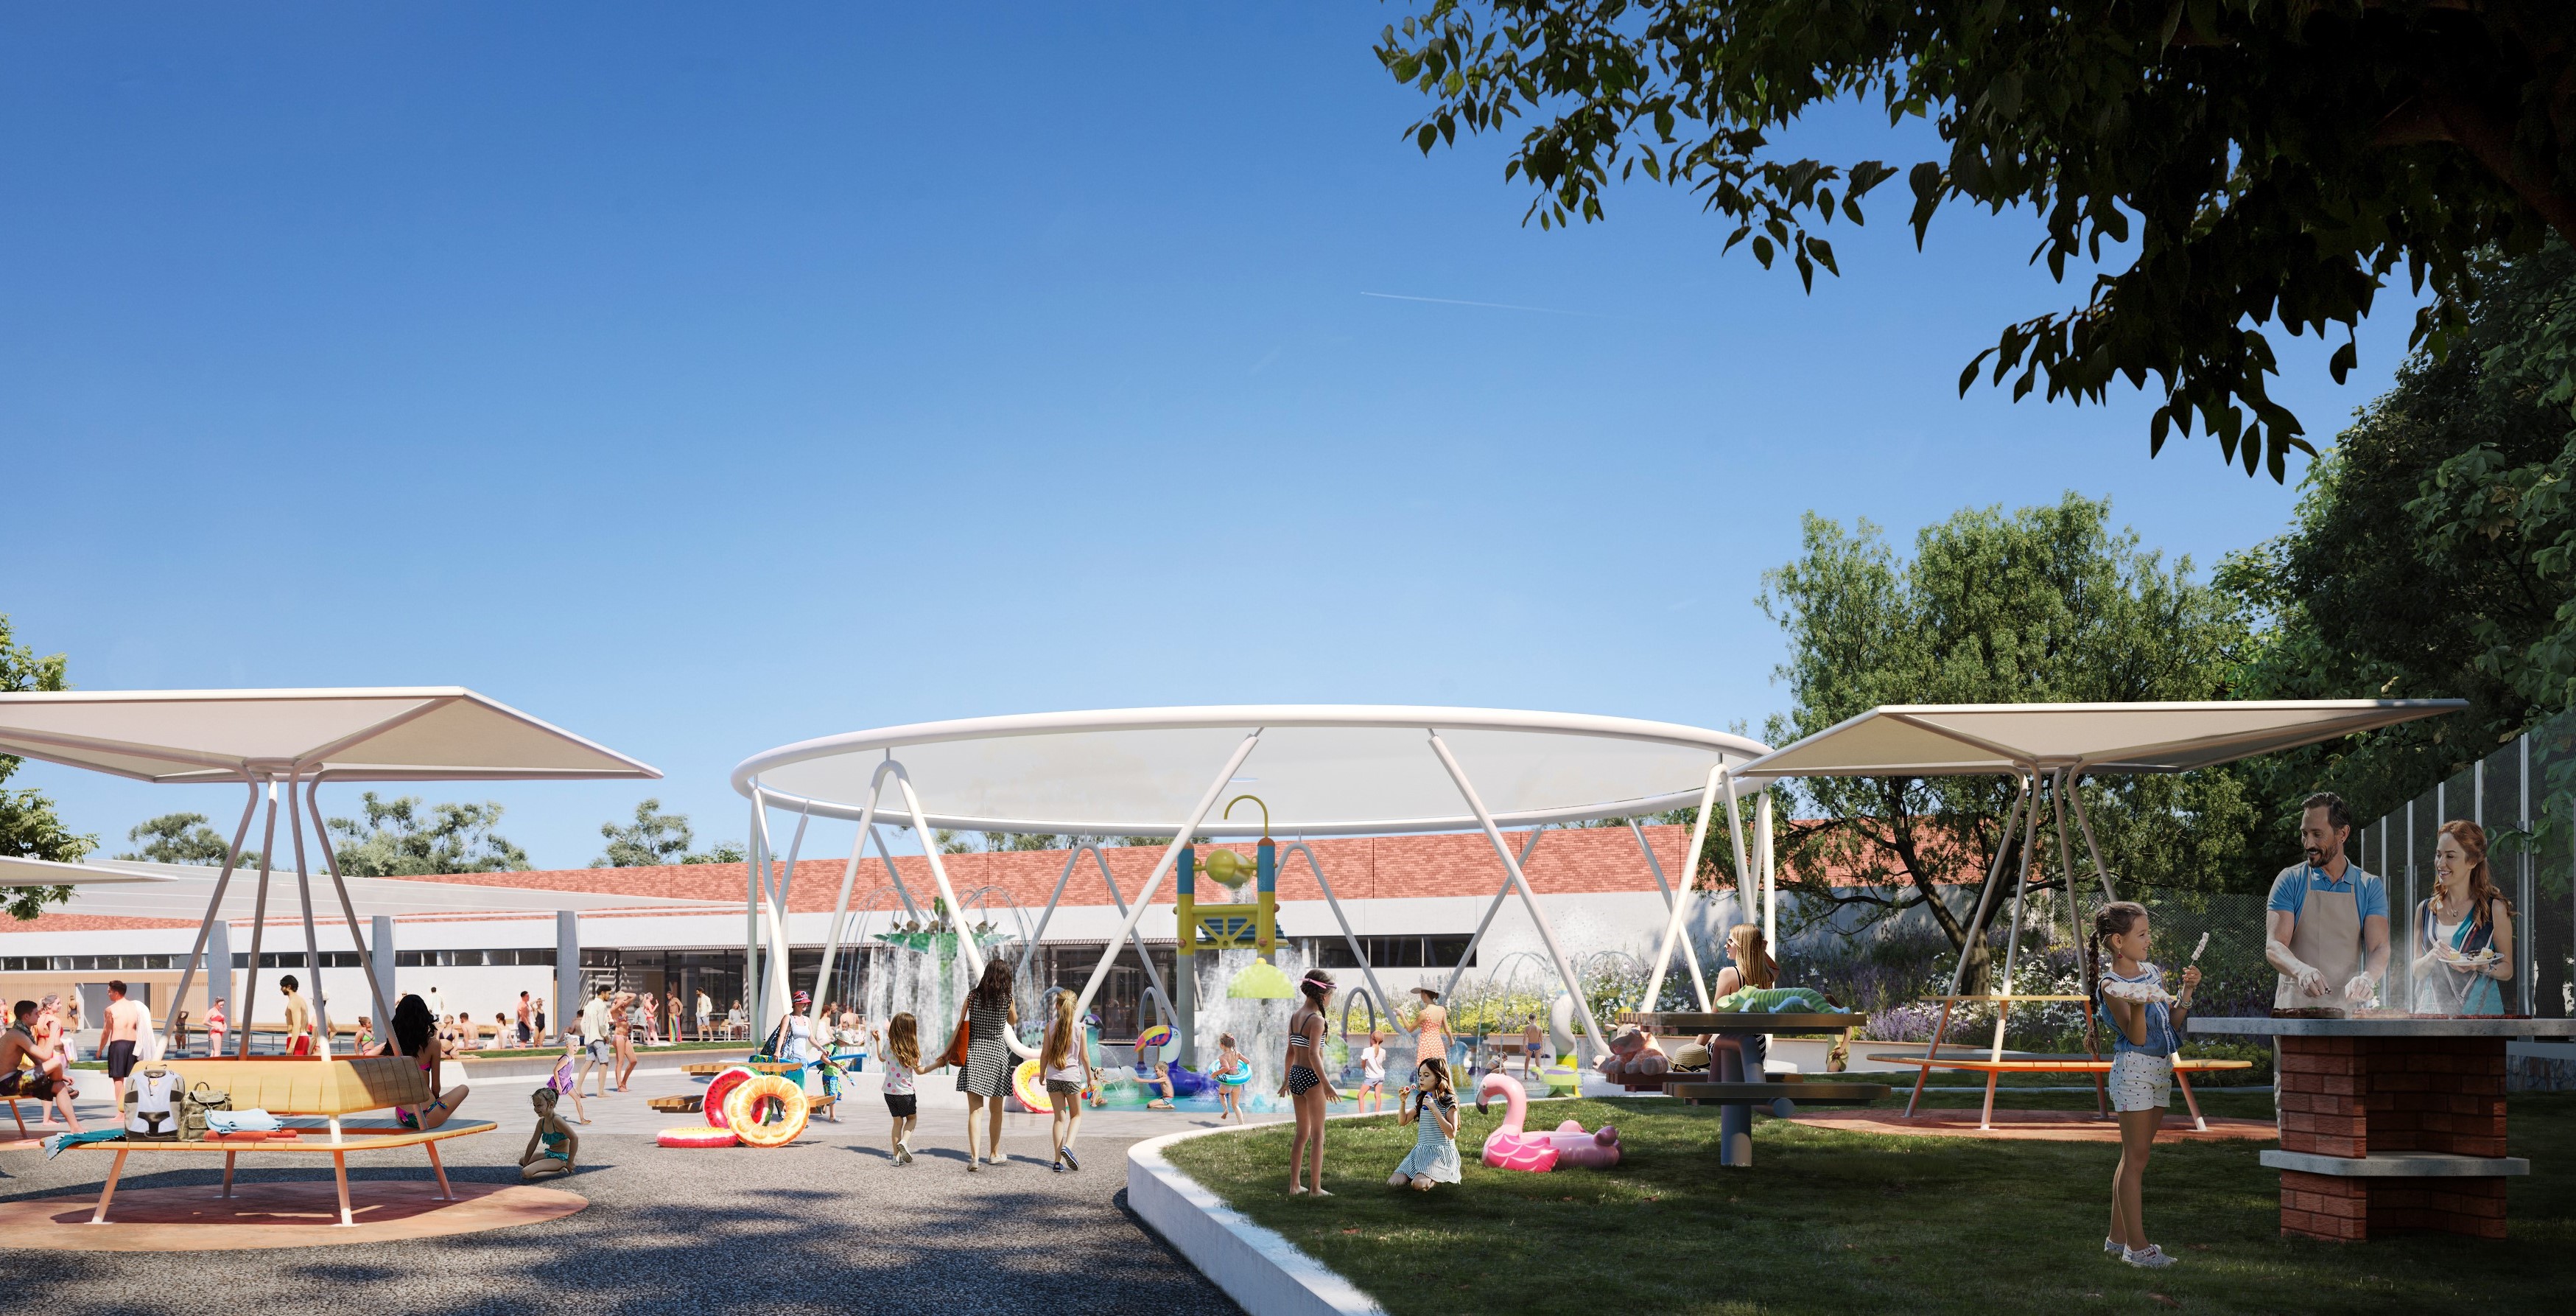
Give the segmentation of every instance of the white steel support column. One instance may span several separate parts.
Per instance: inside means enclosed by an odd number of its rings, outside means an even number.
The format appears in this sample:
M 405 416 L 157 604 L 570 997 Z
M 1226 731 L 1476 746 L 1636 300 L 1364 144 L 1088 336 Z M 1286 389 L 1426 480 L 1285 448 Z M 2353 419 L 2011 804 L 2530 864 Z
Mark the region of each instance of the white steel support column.
M 301 776 L 291 772 L 287 786 L 288 803 L 301 916 L 308 954 L 307 965 L 312 979 L 310 986 L 315 1021 L 317 1055 L 326 1060 L 331 1057 L 331 1029 L 318 946 L 318 936 L 312 908 L 308 863 L 305 853 L 301 802 L 296 792 Z M 337 1119 L 333 1124 L 336 1142 Z
M 387 966 L 378 964 L 376 939 L 362 935 L 359 924 L 318 805 L 320 777 L 318 772 L 306 788 L 307 811 L 338 900 L 368 981 L 372 1000 L 377 1012 L 374 1017 L 380 1030 L 389 1030 L 392 1006 L 387 997 L 386 984 L 391 978 Z
M 1607 1056 L 1607 1038 L 1572 967 L 1559 944 L 1554 931 L 1502 833 L 1465 772 L 1436 730 L 1427 728 L 1431 747 L 1477 818 L 1496 853 L 1505 865 L 1511 881 L 1519 890 L 1551 958 L 1585 1022 L 1596 1060 Z
M 1969 949 L 1974 943 L 1994 897 L 2004 861 L 2014 848 L 2012 838 L 2020 824 L 2022 809 L 2031 802 L 2032 778 L 2016 775 L 2017 790 L 2001 828 L 1995 853 L 1968 922 L 1967 944 L 1963 945 L 1948 993 L 1956 996 L 1962 993 L 1970 958 Z
M 2036 848 L 2039 805 L 2037 797 L 2037 776 L 2035 768 L 2032 773 L 2033 791 L 2029 807 L 2024 813 L 2025 833 L 2008 937 L 2006 958 L 1998 992 L 1989 995 L 2009 994 L 2012 989 L 2012 975 L 2017 963 L 2018 941 Z M 1998 1001 L 1990 1060 L 2000 1062 L 2005 1034 L 2008 1003 Z
M 767 861 L 764 808 L 759 786 L 755 779 L 750 800 L 749 834 L 746 843 L 746 952 L 742 989 L 747 1010 L 746 1019 L 755 1021 L 764 1017 L 764 981 L 760 973 L 759 938 L 759 904 L 766 885 L 764 872 Z
M 1279 851 L 1278 868 L 1283 871 L 1289 854 L 1303 853 L 1326 898 L 1329 906 L 1365 978 L 1376 1009 L 1391 1016 L 1392 1004 L 1376 976 L 1370 959 L 1356 936 L 1311 847 L 1302 839 Z M 1462 953 L 1462 966 L 1468 957 Z
M 849 860 L 845 866 L 844 879 L 837 898 L 821 962 L 818 967 L 813 993 L 818 1000 L 822 999 L 837 957 L 843 925 L 867 842 L 875 827 L 875 817 L 881 799 L 883 783 L 890 770 L 887 765 L 880 765 L 872 778 L 869 796 L 858 821 Z
M 1668 912 L 1667 923 L 1656 954 L 1643 1001 L 1648 1005 L 1660 999 L 1661 986 L 1684 921 L 1688 898 L 1695 889 L 1714 805 L 1727 771 L 1722 762 L 1710 769 L 1702 791 L 1679 885 L 1680 897 Z
M 1454 992 L 1468 965 L 1472 962 L 1493 919 L 1514 891 L 1508 871 L 1459 958 L 1449 978 L 1444 981 L 1440 992 L 1444 1000 Z M 1544 827 L 1534 826 L 1520 854 L 1520 862 L 1525 866 L 1546 832 Z
M 2071 839 L 2068 833 L 2066 796 L 2075 770 L 2070 766 L 2059 770 L 2053 780 L 2051 796 L 2065 894 L 2069 908 L 2070 930 L 2073 945 L 2082 946 L 2086 936 L 2075 873 L 2072 868 Z
M 262 778 L 267 797 L 259 878 L 255 901 L 248 973 L 238 1011 L 240 1042 L 238 1054 L 245 1057 L 250 1055 L 255 1024 L 256 990 L 265 925 L 265 910 L 274 860 L 274 837 L 276 817 L 276 792 L 273 778 Z
M 1766 789 L 1757 794 L 1755 826 L 1756 865 L 1761 876 L 1763 931 L 1767 953 L 1778 956 L 1776 864 L 1774 850 L 1772 793 Z
M 1673 890 L 1638 823 L 1632 818 L 1628 826 L 1668 906 L 1668 912 L 1685 898 Z M 1705 1012 L 1711 1008 L 1705 976 L 1691 939 L 1685 936 L 1680 939 L 1680 945 L 1690 976 L 1699 1009 Z
M 164 1012 L 164 1054 L 172 1053 L 181 1040 L 176 1030 L 176 1023 L 200 963 L 204 962 L 213 927 L 219 918 L 222 901 L 239 860 L 250 823 L 257 809 L 260 795 L 259 783 L 249 782 L 247 801 L 199 929 L 170 1005 Z M 229 997 L 229 951 L 221 971 L 211 964 L 207 965 L 210 982 L 223 981 L 223 997 Z M 210 988 L 210 1000 L 217 998 Z
M 901 877 L 899 869 L 887 843 L 883 837 L 881 825 L 869 829 L 870 839 L 876 848 L 882 862 L 888 873 L 891 884 L 896 891 L 905 911 L 915 920 L 923 919 L 919 906 Z
M 964 910 L 954 892 L 940 856 L 936 833 L 930 826 L 906 771 L 899 762 L 889 758 L 881 771 L 891 771 L 924 849 L 937 891 L 945 906 L 961 931 L 960 945 L 966 956 L 971 978 L 979 979 L 984 970 L 984 957 L 971 929 L 964 919 Z M 1109 953 L 1114 957 L 1116 944 L 1113 939 Z
M 1086 852 L 1093 858 L 1112 901 L 1123 919 L 1128 907 L 1101 850 L 1095 843 L 1083 842 L 1070 851 L 1058 883 L 1029 938 L 1014 977 L 1025 976 L 1042 941 L 1043 935 L 1079 861 Z M 1166 984 L 1155 967 L 1140 930 L 1131 930 L 1129 940 L 1138 955 L 1152 992 L 1158 997 L 1167 1020 L 1175 1016 L 1174 1003 Z
M 1120 932 L 1108 939 L 1102 958 L 1097 962 L 1076 1002 L 1074 1012 L 1078 1019 L 1087 1011 L 1114 963 L 1120 944 L 1132 936 L 1165 876 L 1176 863 L 1181 849 L 1187 846 L 1208 812 L 1213 810 L 1233 776 L 1259 743 L 1263 729 L 1256 728 L 1241 742 L 1218 773 L 1188 819 L 1178 829 L 1124 920 Z
M 2114 889 L 2112 874 L 2104 863 L 2089 817 L 2089 813 L 2081 797 L 2081 783 L 2085 765 L 2077 764 L 2072 776 L 2070 805 L 2086 843 L 2089 856 L 2106 903 L 2119 899 Z

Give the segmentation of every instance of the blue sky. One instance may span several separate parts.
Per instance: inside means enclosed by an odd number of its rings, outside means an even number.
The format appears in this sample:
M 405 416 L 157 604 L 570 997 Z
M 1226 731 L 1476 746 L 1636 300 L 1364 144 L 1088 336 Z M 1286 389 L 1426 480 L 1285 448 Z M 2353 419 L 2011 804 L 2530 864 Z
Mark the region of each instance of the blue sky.
M 1794 553 L 1801 513 L 1876 520 L 1900 537 L 1963 506 L 2106 494 L 2149 544 L 2208 563 L 2281 529 L 2296 493 L 2224 465 L 2206 439 L 2147 457 L 2142 400 L 2079 409 L 1954 388 L 1959 369 L 2005 323 L 2078 298 L 2029 266 L 2030 217 L 1945 213 L 1918 255 L 1893 183 L 1867 229 L 1832 228 L 1844 279 L 1764 272 L 1685 196 L 1642 185 L 1613 194 L 1608 224 L 1541 233 L 1491 141 L 1423 157 L 1400 134 L 1424 105 L 1369 54 L 1395 6 L 940 7 L 559 5 L 14 6 L 0 26 L 0 411 L 10 566 L 0 610 L 87 688 L 462 683 L 651 761 L 709 839 L 744 831 L 730 766 L 772 744 L 887 723 L 1022 710 L 1233 701 L 1419 702 L 1562 708 L 1730 726 L 1780 709 L 1778 634 L 1753 604 L 1760 572 Z M 2314 340 L 2284 340 L 2283 397 L 2322 442 L 2387 381 L 2404 354 L 2408 303 L 2393 294 L 2361 337 L 2361 370 L 2336 388 Z M 498 788 L 510 835 L 543 867 L 583 864 L 643 790 L 587 785 Z M 33 763 L 18 774 L 112 844 L 139 818 L 177 807 L 228 815 L 230 791 L 139 787 Z M 1931 140 L 1855 110 L 1803 127 L 1800 142 L 1826 158 L 1923 159 Z

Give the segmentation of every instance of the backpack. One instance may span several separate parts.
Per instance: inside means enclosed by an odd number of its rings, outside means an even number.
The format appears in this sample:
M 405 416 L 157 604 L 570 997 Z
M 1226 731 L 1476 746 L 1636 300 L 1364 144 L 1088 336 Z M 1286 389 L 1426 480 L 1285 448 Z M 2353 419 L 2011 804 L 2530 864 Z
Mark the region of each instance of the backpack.
M 128 1111 L 125 1129 L 127 1138 L 138 1141 L 173 1141 L 179 1136 L 176 1102 L 181 1080 L 173 1071 L 155 1065 L 136 1072 L 132 1079 L 133 1099 Z
M 204 1141 L 209 1131 L 209 1113 L 218 1111 L 229 1112 L 233 1109 L 230 1092 L 200 1082 L 182 1095 L 180 1103 L 179 1137 L 181 1141 Z

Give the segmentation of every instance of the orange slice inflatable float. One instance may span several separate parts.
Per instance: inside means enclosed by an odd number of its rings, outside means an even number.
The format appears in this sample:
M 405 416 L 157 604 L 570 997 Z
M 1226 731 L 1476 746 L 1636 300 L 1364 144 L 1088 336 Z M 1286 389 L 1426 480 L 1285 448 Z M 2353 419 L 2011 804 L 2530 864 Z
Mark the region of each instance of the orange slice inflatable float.
M 805 1131 L 810 1110 L 808 1098 L 798 1083 L 782 1075 L 755 1075 L 732 1087 L 723 1100 L 726 1128 L 749 1147 L 774 1147 L 786 1145 Z

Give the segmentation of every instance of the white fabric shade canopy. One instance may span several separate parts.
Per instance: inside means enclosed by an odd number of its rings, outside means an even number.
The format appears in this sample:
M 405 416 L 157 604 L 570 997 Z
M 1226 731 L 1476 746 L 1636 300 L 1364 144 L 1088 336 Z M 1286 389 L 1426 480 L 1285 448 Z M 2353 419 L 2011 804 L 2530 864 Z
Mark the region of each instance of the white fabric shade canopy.
M 461 687 L 406 688 L 177 691 L 91 691 L 0 693 L 0 753 L 163 783 L 240 781 L 294 775 L 341 781 L 659 779 L 658 770 Z
M 1477 829 L 1486 835 L 1507 875 L 1496 901 L 1517 890 L 1598 1050 L 1606 1037 L 1501 828 L 1647 814 L 1696 803 L 1703 809 L 1690 862 L 1705 836 L 1707 811 L 1725 773 L 1768 748 L 1742 736 L 1678 724 L 1594 715 L 1470 708 L 1355 705 L 1227 705 L 1031 714 L 914 724 L 809 740 L 756 755 L 736 767 L 732 783 L 753 801 L 754 916 L 767 906 L 774 980 L 753 990 L 785 999 L 784 882 L 813 815 L 859 822 L 833 925 L 838 928 L 890 782 L 898 793 L 896 819 L 917 828 L 1172 837 L 1076 999 L 1076 1012 L 1088 1007 L 1189 838 L 1371 834 Z M 771 806 L 799 815 L 783 869 L 772 864 L 766 819 Z M 960 909 L 935 845 L 928 845 L 927 866 L 946 908 Z M 817 981 L 826 981 L 838 944 L 827 943 Z M 982 969 L 972 940 L 960 944 L 971 973 Z M 1314 871 L 1338 919 L 1339 906 L 1317 864 Z M 1264 807 L 1234 809 L 1240 795 L 1255 795 Z
M 148 884 L 162 880 L 150 873 L 20 857 L 0 856 L 0 887 L 78 886 L 117 884 Z
M 295 883 L 307 961 L 313 968 L 320 1054 L 330 1054 L 330 1004 L 320 991 L 318 937 L 305 855 L 308 837 L 317 844 L 352 940 L 368 962 L 366 978 L 380 1019 L 392 1012 L 358 921 L 353 885 L 342 878 L 320 815 L 318 791 L 323 781 L 367 783 L 449 780 L 658 779 L 658 770 L 468 690 L 453 686 L 320 689 L 27 692 L 0 693 L 0 752 L 157 783 L 246 783 L 250 791 L 221 867 L 201 898 L 203 917 L 173 999 L 185 1000 L 217 917 L 231 917 L 232 880 L 263 794 L 268 806 L 253 908 L 264 910 L 270 879 L 282 861 Z M 264 919 L 254 917 L 249 997 L 255 995 Z M 276 835 L 281 785 L 290 825 L 284 838 Z
M 2084 926 L 2067 826 L 2070 811 L 2107 902 L 2118 898 L 2078 788 L 2084 777 L 2108 774 L 2185 772 L 2463 709 L 2464 699 L 1950 705 L 1888 705 L 1869 710 L 1757 759 L 1741 775 L 1764 780 L 1792 777 L 2010 775 L 2020 783 L 2002 833 L 2023 832 L 2003 981 L 2012 983 L 2044 803 L 2053 811 L 2070 931 L 2080 942 Z M 1983 928 L 2004 862 L 2016 847 L 1998 846 L 1971 924 Z M 2003 1010 L 1998 1009 L 1991 1052 L 2000 1060 L 2004 1034 Z M 1970 962 L 1963 955 L 1952 979 L 1952 994 L 1960 992 Z
M 2079 774 L 2187 771 L 2465 708 L 2465 699 L 2432 700 L 2377 700 L 1880 706 L 1767 754 L 1743 768 L 1740 777 L 1996 775 L 2072 769 Z
M 750 795 L 754 779 L 772 802 L 828 817 L 857 819 L 870 799 L 879 759 L 899 757 L 919 790 L 931 826 L 989 831 L 1171 836 L 1182 826 L 1213 768 L 1250 732 L 1263 730 L 1259 744 L 1225 793 L 1259 795 L 1275 834 L 1313 836 L 1474 829 L 1480 822 L 1426 746 L 1426 731 L 1436 728 L 1471 775 L 1497 823 L 1508 826 L 1632 816 L 1694 805 L 1712 767 L 1748 763 L 1768 747 L 1742 736 L 1670 723 L 1590 715 L 1444 707 L 1247 705 L 1053 713 L 912 724 L 794 743 L 747 760 L 734 772 L 735 787 Z M 1211 836 L 1258 836 L 1264 820 L 1247 806 L 1228 819 L 1210 816 L 1196 830 Z

